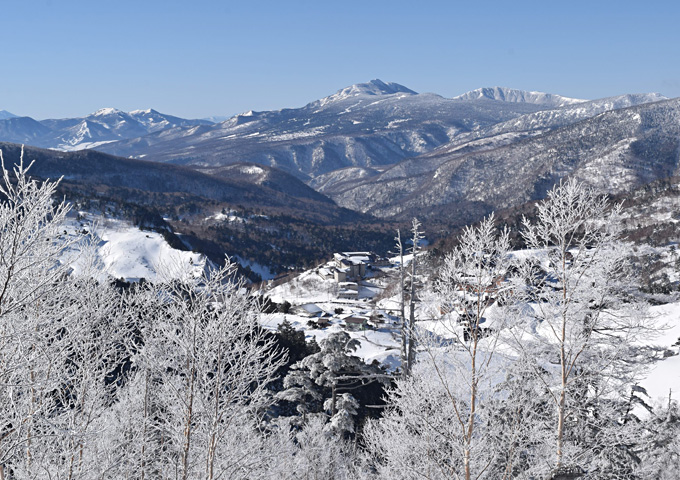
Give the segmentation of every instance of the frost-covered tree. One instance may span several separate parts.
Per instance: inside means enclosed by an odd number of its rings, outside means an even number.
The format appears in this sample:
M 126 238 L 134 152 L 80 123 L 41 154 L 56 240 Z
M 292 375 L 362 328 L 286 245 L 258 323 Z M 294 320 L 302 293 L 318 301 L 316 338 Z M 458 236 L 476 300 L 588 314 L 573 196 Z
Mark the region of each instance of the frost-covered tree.
M 33 370 L 44 380 L 41 390 L 32 385 L 30 390 L 39 394 L 41 409 L 35 430 L 41 432 L 31 443 L 31 451 L 27 449 L 25 467 L 17 465 L 14 472 L 25 472 L 25 478 L 49 478 L 82 479 L 99 477 L 117 462 L 115 452 L 101 448 L 101 438 L 106 437 L 109 426 L 106 413 L 116 400 L 116 392 L 123 375 L 121 371 L 125 359 L 124 337 L 126 329 L 120 296 L 109 285 L 100 283 L 90 278 L 77 278 L 67 284 L 70 293 L 61 301 L 60 308 L 52 313 L 59 316 L 52 319 L 57 328 L 45 344 L 41 345 L 44 354 Z
M 53 203 L 52 198 L 59 182 L 41 182 L 31 179 L 28 172 L 31 165 L 24 165 L 23 149 L 20 162 L 9 171 L 5 166 L 1 150 L 0 157 L 2 164 L 2 180 L 0 184 L 0 317 L 32 304 L 43 298 L 57 286 L 58 280 L 71 268 L 63 258 L 71 245 L 78 241 L 77 237 L 67 240 L 62 238 L 63 224 L 70 207 L 65 201 Z
M 504 360 L 496 351 L 499 335 L 504 328 L 502 311 L 498 304 L 505 294 L 503 280 L 508 268 L 508 236 L 506 230 L 497 235 L 492 217 L 483 221 L 478 227 L 465 229 L 455 250 L 445 258 L 435 288 L 442 318 L 429 324 L 430 334 L 419 337 L 420 351 L 411 376 L 399 380 L 389 396 L 390 406 L 383 419 L 373 423 L 366 433 L 369 445 L 378 459 L 377 466 L 382 478 L 502 478 L 503 469 L 498 467 L 505 446 L 492 443 L 502 425 L 496 424 L 492 407 L 495 394 L 494 387 L 503 380 Z
M 409 268 L 410 283 L 409 290 L 409 314 L 408 327 L 406 330 L 408 337 L 406 359 L 406 364 L 401 367 L 407 376 L 414 365 L 416 354 L 417 334 L 415 325 L 416 319 L 416 288 L 419 260 L 418 256 L 422 249 L 421 242 L 425 238 L 421 229 L 422 225 L 417 218 L 412 218 L 412 232 L 410 252 L 412 256 Z
M 256 306 L 234 279 L 235 267 L 228 262 L 225 267 L 207 272 L 195 279 L 186 272 L 179 280 L 150 286 L 151 300 L 157 302 L 154 308 L 147 307 L 141 330 L 143 345 L 135 364 L 142 394 L 136 400 L 156 407 L 153 430 L 162 475 L 183 478 L 249 478 L 257 460 L 256 450 L 260 437 L 257 429 L 272 400 L 267 387 L 282 362 L 282 354 L 274 349 L 272 338 L 258 326 Z
M 677 478 L 680 465 L 680 409 L 676 401 L 671 400 L 670 395 L 667 405 L 654 409 L 651 415 L 642 421 L 643 433 L 639 439 L 639 453 L 641 458 L 639 466 L 635 473 L 641 478 L 652 478 L 660 480 L 670 480 Z
M 351 338 L 347 332 L 342 331 L 333 333 L 320 342 L 320 351 L 306 357 L 292 366 L 288 374 L 284 379 L 284 390 L 277 394 L 278 399 L 295 403 L 301 418 L 299 424 L 304 424 L 310 414 L 321 414 L 328 419 L 328 428 L 340 435 L 355 433 L 354 421 L 359 405 L 351 392 L 357 388 L 374 381 L 385 381 L 386 377 L 379 368 L 364 363 L 362 359 L 352 354 L 360 345 L 358 340 Z
M 401 236 L 401 231 L 397 228 L 397 236 L 395 237 L 396 245 L 396 252 L 399 257 L 399 313 L 400 323 L 401 345 L 401 355 L 402 373 L 406 375 L 408 360 L 409 331 L 405 313 L 405 295 L 406 297 L 405 282 L 404 247 Z
M 291 428 L 287 419 L 277 419 L 272 428 L 263 441 L 261 452 L 269 455 L 268 461 L 262 465 L 262 469 L 257 471 L 251 478 L 283 480 L 343 480 L 363 478 L 359 476 L 359 463 L 356 452 L 356 446 L 347 441 L 328 427 L 325 419 L 321 416 L 310 416 L 304 425 Z
M 538 204 L 535 221 L 524 219 L 523 235 L 527 245 L 540 259 L 540 271 L 527 261 L 519 268 L 526 281 L 524 286 L 518 286 L 516 292 L 529 307 L 522 310 L 522 328 L 516 335 L 516 346 L 519 352 L 535 360 L 531 365 L 534 381 L 541 385 L 545 403 L 551 406 L 546 424 L 550 431 L 547 451 L 536 448 L 536 459 L 543 463 L 544 471 L 552 471 L 556 474 L 566 469 L 575 471 L 600 469 L 606 478 L 607 458 L 617 455 L 626 441 L 613 434 L 619 426 L 616 419 L 623 415 L 622 406 L 640 364 L 638 360 L 645 357 L 635 342 L 648 328 L 643 309 L 636 300 L 635 287 L 625 269 L 625 247 L 616 242 L 618 233 L 620 206 L 608 204 L 607 200 L 581 184 L 571 180 L 562 183 L 549 192 L 546 200 Z
M 5 466 L 21 464 L 31 469 L 32 460 L 38 453 L 34 446 L 39 436 L 47 434 L 38 428 L 37 423 L 50 411 L 45 394 L 58 379 L 55 370 L 48 368 L 57 348 L 46 349 L 54 339 L 59 329 L 56 324 L 60 299 L 68 288 L 62 281 L 69 268 L 65 258 L 72 244 L 80 240 L 77 236 L 63 238 L 63 224 L 70 207 L 65 201 L 54 203 L 52 199 L 58 182 L 39 182 L 29 177 L 30 165 L 24 165 L 23 149 L 19 164 L 7 169 L 2 158 L 2 179 L 0 183 L 0 423 L 0 479 L 5 477 Z

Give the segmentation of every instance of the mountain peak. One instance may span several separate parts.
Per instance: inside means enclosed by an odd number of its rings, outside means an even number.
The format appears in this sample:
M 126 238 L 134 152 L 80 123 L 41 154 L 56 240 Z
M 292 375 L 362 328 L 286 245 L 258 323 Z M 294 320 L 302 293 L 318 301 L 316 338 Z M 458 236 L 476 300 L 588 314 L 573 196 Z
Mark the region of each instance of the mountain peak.
M 123 113 L 122 111 L 114 108 L 102 108 L 98 110 L 91 114 L 91 116 L 104 116 L 114 114 Z
M 0 110 L 0 120 L 4 120 L 17 117 L 18 116 L 14 114 L 5 110 Z
M 384 82 L 379 79 L 375 79 L 365 83 L 355 84 L 337 91 L 336 93 L 321 100 L 319 104 L 324 105 L 329 103 L 353 97 L 369 95 L 373 96 L 384 95 L 391 95 L 401 93 L 411 95 L 418 93 L 402 85 L 392 82 Z
M 335 95 L 342 96 L 344 97 L 355 96 L 364 94 L 369 95 L 387 95 L 399 93 L 415 94 L 418 93 L 402 85 L 392 82 L 384 82 L 378 78 L 365 83 L 355 84 L 340 90 Z
M 528 103 L 552 107 L 560 107 L 585 102 L 586 100 L 571 98 L 548 93 L 531 91 L 526 91 L 501 87 L 483 87 L 455 97 L 452 99 L 467 101 L 485 99 L 516 103 Z
M 156 114 L 160 113 L 151 108 L 147 108 L 149 109 L 139 109 L 128 112 L 131 115 L 143 115 Z

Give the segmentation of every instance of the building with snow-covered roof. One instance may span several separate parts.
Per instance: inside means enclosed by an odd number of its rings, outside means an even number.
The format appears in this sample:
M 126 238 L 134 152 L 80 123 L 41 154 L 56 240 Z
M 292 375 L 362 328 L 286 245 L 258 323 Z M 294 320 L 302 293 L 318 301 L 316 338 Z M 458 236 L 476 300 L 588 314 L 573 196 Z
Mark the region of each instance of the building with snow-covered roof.
M 337 294 L 337 298 L 342 299 L 350 299 L 354 300 L 358 299 L 358 291 L 356 290 L 344 289 L 346 290 L 339 290 Z
M 367 267 L 371 261 L 372 255 L 370 252 L 342 252 L 334 254 L 335 265 L 337 269 L 343 269 L 347 270 L 347 278 L 360 278 L 365 275 Z
M 368 317 L 355 315 L 344 318 L 345 326 L 350 330 L 359 330 L 367 328 Z
M 293 313 L 304 317 L 311 318 L 323 313 L 323 310 L 317 305 L 313 303 L 306 304 L 300 305 L 293 308 Z

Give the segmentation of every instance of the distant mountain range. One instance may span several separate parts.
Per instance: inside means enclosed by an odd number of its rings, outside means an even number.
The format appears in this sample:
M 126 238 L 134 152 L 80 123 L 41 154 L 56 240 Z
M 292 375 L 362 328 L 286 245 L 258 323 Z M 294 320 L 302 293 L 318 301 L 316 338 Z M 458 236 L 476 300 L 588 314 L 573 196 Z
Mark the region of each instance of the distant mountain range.
M 431 93 L 419 94 L 401 85 L 374 80 L 367 83 L 353 85 L 301 108 L 264 112 L 247 112 L 215 125 L 196 128 L 180 127 L 134 139 L 102 145 L 100 150 L 122 156 L 140 156 L 157 161 L 191 165 L 222 165 L 239 161 L 246 161 L 276 167 L 305 180 L 342 168 L 353 166 L 371 167 L 395 164 L 404 159 L 428 152 L 454 139 L 457 135 L 548 108 L 529 102 L 502 102 L 485 99 L 472 101 L 447 99 Z
M 35 120 L 29 117 L 20 117 L 5 111 L 0 112 L 0 141 L 29 144 L 35 146 L 70 151 L 91 148 L 96 148 L 108 143 L 134 138 L 176 127 L 189 127 L 199 125 L 212 125 L 209 120 L 188 120 L 160 113 L 152 109 L 132 111 L 128 113 L 112 108 L 103 108 L 85 117 L 78 118 Z
M 385 170 L 345 169 L 317 177 L 309 184 L 334 199 L 340 205 L 382 217 L 407 217 L 417 212 L 422 217 L 445 216 L 456 222 L 467 222 L 496 209 L 510 207 L 528 201 L 543 198 L 547 190 L 563 177 L 574 176 L 606 193 L 620 193 L 657 179 L 676 174 L 680 144 L 680 99 L 664 100 L 657 94 L 619 97 L 577 104 L 551 111 L 539 112 L 465 134 L 429 153 L 406 160 Z
M 215 124 L 208 120 L 187 120 L 150 110 L 127 112 L 104 108 L 84 118 L 36 121 L 25 116 L 0 119 L 0 139 L 65 150 L 92 148 L 119 156 L 181 165 L 230 181 L 255 182 L 283 195 L 303 191 L 300 180 L 313 187 L 300 194 L 315 202 L 329 196 L 338 206 L 379 217 L 402 219 L 415 214 L 459 223 L 474 220 L 494 209 L 505 208 L 541 197 L 562 176 L 576 176 L 606 192 L 618 193 L 677 172 L 679 123 L 678 102 L 655 93 L 625 95 L 589 101 L 552 94 L 496 87 L 478 89 L 450 99 L 431 93 L 419 93 L 396 83 L 374 80 L 345 88 L 300 108 L 261 112 L 248 111 Z
M 13 118 L 17 116 L 13 114 L 12 113 L 5 110 L 0 110 L 0 120 L 3 120 Z

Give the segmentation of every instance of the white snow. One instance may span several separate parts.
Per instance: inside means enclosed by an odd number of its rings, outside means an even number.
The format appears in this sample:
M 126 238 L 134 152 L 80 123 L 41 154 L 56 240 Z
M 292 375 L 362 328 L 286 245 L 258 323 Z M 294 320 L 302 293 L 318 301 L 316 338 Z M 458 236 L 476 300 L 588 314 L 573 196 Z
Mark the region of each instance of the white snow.
M 80 221 L 72 216 L 65 228 L 70 232 L 86 230 L 93 233 L 95 240 L 95 261 L 103 264 L 106 274 L 115 278 L 122 278 L 128 281 L 136 281 L 142 278 L 153 281 L 161 271 L 164 277 L 176 278 L 186 274 L 199 275 L 205 267 L 206 260 L 201 254 L 173 249 L 159 233 L 141 230 L 126 221 L 80 212 L 84 220 Z M 83 270 L 82 259 L 78 259 L 73 266 L 76 274 Z
M 99 146 L 114 142 L 117 140 L 105 140 L 107 141 L 87 142 L 82 142 L 74 144 L 60 144 L 56 150 L 67 151 L 65 152 L 77 151 L 87 149 L 95 149 Z M 144 155 L 140 155 L 139 158 L 146 156 Z
M 237 215 L 235 211 L 231 210 L 226 213 L 217 213 L 205 219 L 209 221 L 212 220 L 220 222 L 225 222 L 223 221 L 231 222 L 246 223 L 246 219 L 243 218 Z
M 661 325 L 667 325 L 667 329 L 663 333 L 662 337 L 653 342 L 660 346 L 667 347 L 669 352 L 673 351 L 674 355 L 657 361 L 648 374 L 639 384 L 646 389 L 652 403 L 667 402 L 670 392 L 674 400 L 680 400 L 680 348 L 674 345 L 680 338 L 680 302 L 664 305 L 651 307 L 651 313 L 656 316 L 656 324 Z
M 353 353 L 363 359 L 365 363 L 369 364 L 375 360 L 385 365 L 388 369 L 393 370 L 399 366 L 400 346 L 397 340 L 393 335 L 391 330 L 387 328 L 381 328 L 376 330 L 354 331 L 347 331 L 342 321 L 338 318 L 333 319 L 330 326 L 322 329 L 316 329 L 308 325 L 310 318 L 289 314 L 275 313 L 277 314 L 263 314 L 260 321 L 264 327 L 274 331 L 284 319 L 288 320 L 295 329 L 304 331 L 307 342 L 315 337 L 317 344 L 334 332 L 345 331 L 354 339 L 358 340 L 360 344 L 359 349 Z M 328 308 L 328 304 L 323 304 L 326 308 Z
M 251 175 L 260 175 L 265 173 L 264 169 L 261 168 L 257 166 L 245 166 L 240 168 L 240 172 Z
M 258 274 L 264 280 L 269 280 L 275 278 L 276 274 L 271 271 L 269 267 L 265 266 L 253 261 L 247 260 L 239 256 L 235 256 L 235 258 L 242 267 L 248 267 L 254 272 Z
M 103 108 L 96 111 L 91 115 L 94 116 L 102 116 L 109 115 L 117 113 L 123 113 L 119 110 L 114 108 Z

